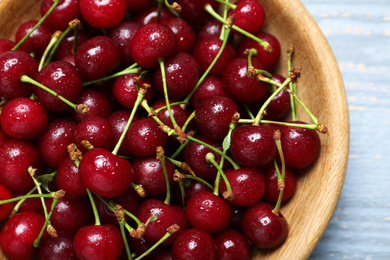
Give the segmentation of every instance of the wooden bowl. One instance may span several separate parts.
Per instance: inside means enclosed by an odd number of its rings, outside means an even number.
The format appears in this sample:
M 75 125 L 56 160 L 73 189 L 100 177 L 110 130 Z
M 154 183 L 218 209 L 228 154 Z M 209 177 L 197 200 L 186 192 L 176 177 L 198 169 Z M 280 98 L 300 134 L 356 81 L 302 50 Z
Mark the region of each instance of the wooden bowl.
M 346 95 L 338 65 L 330 47 L 314 20 L 299 0 L 260 0 L 266 11 L 267 17 L 264 30 L 276 35 L 281 42 L 282 50 L 281 64 L 278 69 L 282 75 L 286 75 L 286 50 L 291 43 L 296 49 L 293 60 L 293 67 L 302 66 L 302 75 L 298 82 L 298 94 L 308 107 L 329 130 L 329 134 L 320 136 L 322 144 L 320 157 L 315 164 L 299 173 L 297 191 L 293 198 L 282 207 L 281 211 L 289 223 L 289 235 L 283 245 L 273 250 L 255 250 L 253 259 L 307 259 L 311 254 L 324 233 L 335 209 L 343 184 L 346 171 L 349 147 L 349 122 Z M 12 39 L 18 25 L 22 22 L 39 16 L 40 0 L 0 0 L 0 37 Z M 299 119 L 311 122 L 308 117 L 300 108 L 299 113 Z

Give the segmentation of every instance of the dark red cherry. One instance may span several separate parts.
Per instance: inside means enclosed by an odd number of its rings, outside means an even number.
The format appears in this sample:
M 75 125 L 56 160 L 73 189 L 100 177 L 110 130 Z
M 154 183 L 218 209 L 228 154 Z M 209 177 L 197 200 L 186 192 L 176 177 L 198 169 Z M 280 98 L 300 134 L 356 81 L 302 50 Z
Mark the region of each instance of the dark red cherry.
M 184 153 L 184 159 L 186 163 L 187 163 L 197 176 L 203 179 L 208 180 L 214 180 L 217 174 L 217 170 L 212 163 L 206 161 L 205 157 L 209 153 L 213 153 L 215 157 L 215 162 L 219 163 L 221 159 L 221 155 L 220 155 L 204 145 L 194 141 L 191 141 L 186 147 Z M 222 145 L 216 142 L 206 138 L 202 136 L 198 136 L 197 139 L 221 151 L 222 151 Z
M 182 8 L 181 13 L 180 11 L 180 16 L 191 24 L 195 26 L 199 26 L 205 23 L 210 17 L 210 16 L 204 9 L 205 6 L 208 2 L 212 6 L 214 10 L 217 10 L 219 4 L 217 1 L 207 0 L 178 0 L 177 2 Z
M 283 126 L 280 128 L 281 134 L 281 144 L 286 166 L 293 169 L 297 169 L 307 167 L 315 161 L 319 155 L 321 148 L 321 143 L 318 135 L 315 130 L 307 129 L 299 127 Z M 296 121 L 291 123 L 306 124 L 300 121 Z
M 2 220 L 6 218 L 11 212 L 13 207 L 13 203 L 11 202 L 9 203 L 8 203 L 0 205 L 0 220 Z M 13 196 L 11 192 L 5 187 L 2 185 L 0 185 L 0 200 L 7 200 L 13 198 Z
M 187 120 L 191 114 L 189 110 L 184 110 L 179 106 L 181 105 L 173 105 L 169 107 L 176 122 L 181 128 Z M 170 128 L 174 128 L 169 114 L 168 109 L 164 109 L 157 113 L 157 117 L 165 124 L 169 126 Z M 166 107 L 166 104 L 165 99 L 160 99 L 155 102 L 152 107 L 155 110 L 162 107 Z M 189 130 L 194 128 L 194 121 L 192 120 L 188 125 L 186 129 Z M 176 101 L 170 100 L 170 104 L 174 103 Z
M 115 70 L 119 66 L 120 62 L 120 54 L 119 49 L 115 42 L 111 39 L 105 36 L 96 36 L 81 44 L 78 48 L 75 55 L 75 63 L 81 75 L 88 80 L 95 80 L 106 76 Z
M 238 48 L 238 54 L 241 56 L 248 56 L 249 50 L 253 48 L 257 50 L 257 57 L 265 67 L 268 72 L 274 69 L 280 60 L 281 50 L 280 44 L 277 38 L 271 34 L 264 32 L 259 32 L 254 35 L 258 38 L 269 43 L 272 47 L 273 51 L 270 53 L 268 52 L 261 46 L 255 41 L 249 38 L 245 38 L 240 44 Z
M 244 235 L 249 239 L 251 243 L 257 247 L 262 249 L 271 248 L 275 247 L 281 244 L 286 238 L 288 231 L 288 225 L 286 220 L 282 214 L 277 215 L 272 212 L 273 206 L 265 202 L 259 202 L 256 204 L 251 206 L 245 211 L 242 222 Z
M 74 133 L 74 140 L 77 147 L 84 153 L 88 150 L 80 143 L 84 140 L 88 141 L 96 148 L 103 148 L 109 150 L 113 149 L 112 129 L 108 121 L 104 118 L 100 116 L 93 116 L 91 117 L 87 117 L 77 124 Z
M 150 217 L 155 216 L 157 217 L 157 220 L 150 222 L 147 226 L 146 231 L 144 237 L 149 241 L 155 243 L 163 237 L 167 233 L 167 228 L 175 224 L 179 225 L 179 230 L 171 235 L 168 239 L 163 242 L 164 245 L 169 245 L 173 243 L 179 234 L 185 230 L 187 225 L 187 221 L 186 216 L 184 211 L 181 207 L 174 205 L 168 205 L 161 201 L 156 199 L 149 199 L 142 203 L 137 212 L 137 216 L 142 223 L 146 223 L 146 222 Z
M 128 150 L 132 155 L 139 156 L 145 156 L 154 155 L 158 146 L 164 147 L 166 145 L 168 137 L 166 133 L 165 133 L 160 129 L 158 124 L 151 118 L 146 118 L 135 121 L 131 124 L 125 138 L 125 142 Z
M 241 232 L 242 230 L 242 218 L 244 213 L 246 209 L 246 207 L 240 207 L 232 206 L 232 217 L 229 226 L 231 228 Z
M 81 180 L 81 176 L 79 172 L 79 168 L 76 166 L 75 162 L 73 162 L 69 156 L 62 161 L 57 170 L 56 179 L 57 184 L 59 188 L 65 190 L 65 196 L 71 199 L 78 199 L 82 197 L 82 196 L 86 194 L 86 190 Z
M 96 88 L 86 88 L 81 91 L 79 98 L 74 102 L 77 104 L 82 104 L 87 105 L 89 109 L 88 113 L 84 114 L 78 113 L 74 110 L 72 111 L 73 117 L 77 122 L 81 122 L 84 118 L 88 117 L 99 116 L 106 118 L 110 115 L 111 111 L 111 107 L 110 102 L 106 94 L 102 91 Z
M 45 22 L 51 29 L 56 30 L 64 31 L 69 27 L 69 22 L 76 18 L 79 19 L 81 18 L 81 14 L 79 6 L 79 0 L 63 0 L 58 4 L 46 19 Z M 42 1 L 40 10 L 42 17 L 46 14 L 53 5 L 53 1 L 49 0 Z
M 37 55 L 34 57 L 39 57 L 45 50 L 51 39 L 52 31 L 44 22 L 34 30 L 34 31 L 23 43 L 20 48 L 22 50 L 30 53 L 31 51 Z M 17 30 L 15 34 L 15 41 L 18 42 L 26 35 L 30 32 L 33 27 L 39 22 L 37 21 L 30 20 L 21 24 Z
M 133 13 L 139 13 L 147 10 L 153 4 L 153 0 L 126 0 L 127 10 L 128 12 Z
M 0 55 L 5 52 L 9 51 L 15 46 L 15 42 L 7 39 L 0 39 Z
M 101 28 L 108 28 L 113 27 L 119 24 L 124 18 L 126 14 L 126 0 L 104 0 L 106 1 L 98 0 L 80 0 L 79 3 L 81 13 L 86 22 L 94 27 Z
M 203 230 L 195 228 L 191 228 L 186 230 L 179 235 L 175 241 L 172 248 L 172 259 L 193 260 L 217 260 L 217 255 L 216 246 L 214 241 L 210 234 Z
M 45 239 L 42 239 L 42 242 L 39 248 L 39 260 L 57 260 L 62 259 L 73 260 L 77 260 L 74 252 L 73 245 L 73 241 L 74 235 L 68 232 L 58 232 L 56 237 L 47 236 Z
M 158 9 L 157 5 L 156 5 L 149 8 L 143 12 L 139 13 L 138 14 L 134 19 L 134 21 L 139 23 L 143 25 L 154 23 L 157 23 Z M 168 20 L 174 17 L 174 16 L 167 8 L 163 6 L 161 9 L 159 21 L 161 23 L 163 23 Z
M 238 108 L 235 102 L 230 98 L 226 96 L 222 95 L 213 95 L 205 98 L 200 102 L 196 109 L 195 114 L 195 120 L 199 130 L 203 135 L 213 140 L 222 141 L 228 133 L 230 124 L 234 114 L 239 112 Z
M 235 15 L 234 25 L 250 33 L 254 34 L 261 29 L 265 21 L 265 12 L 262 6 L 259 1 L 253 0 L 239 0 L 235 3 L 237 7 L 228 14 L 231 15 Z
M 154 68 L 158 66 L 158 60 L 164 58 L 172 56 L 176 52 L 177 48 L 177 40 L 175 35 L 172 30 L 168 27 L 162 24 L 158 23 L 152 23 L 143 26 L 136 32 L 130 45 L 130 51 L 133 58 L 136 63 L 142 67 L 146 69 L 150 69 Z
M 138 88 L 133 80 L 135 77 L 139 77 L 141 74 L 126 74 L 128 75 L 123 75 L 116 78 L 113 85 L 112 90 L 113 95 L 116 100 L 127 109 L 132 110 L 137 99 L 139 86 L 143 86 L 141 85 L 146 84 L 152 85 L 146 92 L 144 98 L 149 102 L 151 102 L 153 98 L 153 87 L 149 78 L 144 78 L 138 81 Z
M 8 189 L 12 191 L 25 191 L 33 187 L 34 185 L 31 177 L 27 171 L 27 167 L 31 166 L 35 168 L 39 168 L 41 164 L 41 160 L 37 149 L 34 145 L 29 142 L 24 141 L 15 139 L 9 139 L 4 142 L 0 147 L 0 167 L 2 170 L 0 174 L 0 184 L 4 186 Z
M 276 203 L 278 199 L 280 191 L 278 188 L 278 179 L 276 170 L 274 164 L 270 164 L 265 167 L 264 168 L 265 180 L 266 184 L 264 196 L 264 199 L 270 202 Z M 284 178 L 285 186 L 283 191 L 282 202 L 292 197 L 295 192 L 297 183 L 295 175 L 292 171 L 285 167 L 285 180 Z M 278 166 L 280 174 L 282 174 L 282 167 Z
M 45 221 L 44 217 L 34 212 L 25 212 L 21 213 L 18 213 L 5 223 L 0 233 L 0 246 L 3 252 L 9 259 L 22 260 L 32 259 L 37 255 L 38 249 L 33 246 L 34 241 L 38 236 L 42 228 Z
M 115 155 L 105 149 L 99 148 L 95 148 L 90 150 L 83 156 L 79 166 L 79 169 L 83 184 L 94 193 L 106 198 L 112 198 L 120 196 L 123 193 L 129 188 L 133 180 L 133 169 L 131 163 L 125 159 Z
M 58 202 L 55 207 L 51 217 L 50 221 L 54 228 L 59 231 L 63 231 L 75 233 L 81 228 L 86 225 L 91 221 L 92 217 L 92 208 L 89 201 L 88 197 L 85 196 L 77 200 L 73 200 L 66 197 L 62 197 Z M 53 199 L 49 198 L 50 199 L 45 199 L 46 207 L 51 210 Z
M 224 89 L 228 94 L 231 98 L 238 102 L 248 103 L 257 101 L 258 100 L 265 96 L 269 88 L 269 84 L 257 80 L 255 75 L 252 79 L 246 75 L 248 71 L 248 58 L 244 57 L 240 57 L 230 62 L 224 71 L 222 79 L 224 84 Z M 265 68 L 262 64 L 258 58 L 251 57 L 252 65 L 255 69 L 265 70 Z
M 196 109 L 199 103 L 199 102 L 208 96 L 215 95 L 213 94 L 218 94 L 227 96 L 227 94 L 224 89 L 223 86 L 222 80 L 220 78 L 213 76 L 207 76 L 198 87 L 192 96 L 190 100 L 191 104 Z
M 37 74 L 36 79 L 37 81 L 71 102 L 75 102 L 79 96 L 82 88 L 82 78 L 78 71 L 74 66 L 67 62 L 63 61 L 55 61 L 43 67 L 41 71 Z M 70 109 L 71 107 L 57 97 L 50 93 L 44 90 L 37 86 L 34 86 L 34 93 L 37 99 L 44 107 L 50 111 L 61 112 Z
M 33 89 L 33 85 L 29 83 L 23 83 L 19 80 L 23 75 L 27 75 L 33 79 L 38 71 L 38 64 L 33 57 L 31 57 L 28 53 L 20 51 L 9 51 L 0 55 L 0 95 L 5 98 L 10 99 L 18 97 L 26 96 L 32 93 Z
M 198 61 L 202 72 L 205 72 L 211 64 L 218 53 L 222 45 L 222 41 L 218 38 L 207 38 L 197 43 L 194 50 L 193 55 Z M 231 60 L 232 60 L 236 57 L 236 53 L 231 45 L 227 44 L 219 58 L 210 71 L 208 75 L 222 76 L 224 70 Z
M 116 42 L 119 47 L 120 54 L 121 58 L 121 64 L 125 66 L 127 66 L 131 65 L 134 61 L 131 55 L 129 47 L 133 38 L 134 34 L 138 31 L 141 26 L 139 23 L 131 21 L 124 21 L 115 27 L 110 29 L 108 33 L 108 37 L 109 37 Z
M 48 115 L 46 110 L 38 101 L 23 97 L 13 99 L 9 100 L 3 107 L 0 116 L 0 120 L 1 126 L 3 130 L 8 136 L 19 139 L 26 140 L 31 140 L 36 138 L 42 134 L 45 130 L 48 125 Z
M 243 125 L 234 130 L 231 139 L 231 143 L 230 150 L 232 154 L 236 161 L 245 166 L 252 167 L 257 167 L 265 165 L 269 162 L 276 156 L 277 152 L 277 148 L 275 142 L 273 138 L 274 134 L 274 130 L 271 126 L 267 125 Z
M 172 260 L 172 251 L 169 247 L 168 249 L 166 249 L 159 253 L 154 259 L 155 260 Z
M 212 234 L 221 231 L 228 226 L 232 215 L 231 207 L 229 205 L 226 201 L 212 193 L 208 191 L 201 191 L 192 196 L 188 201 L 186 207 L 186 215 L 189 223 L 192 227 L 201 229 L 206 231 Z
M 195 39 L 196 39 L 194 30 L 192 28 L 189 23 L 184 20 L 180 18 L 174 17 L 164 22 L 164 24 L 170 28 L 174 33 L 176 37 L 178 43 L 177 52 L 182 52 L 191 53 L 195 45 Z
M 76 123 L 72 120 L 68 119 L 57 119 L 51 122 L 43 134 L 39 137 L 38 142 L 38 148 L 41 155 L 43 161 L 50 166 L 57 168 L 63 160 L 69 156 L 67 146 L 73 143 L 74 137 L 74 131 L 76 127 Z
M 214 236 L 214 240 L 217 248 L 217 259 L 232 260 L 240 259 L 243 260 L 251 260 L 251 252 L 249 244 L 247 240 L 244 235 L 237 231 L 233 229 L 228 229 L 219 233 Z
M 195 86 L 200 76 L 200 68 L 198 63 L 196 59 L 191 55 L 184 52 L 180 52 L 175 55 L 165 60 L 165 69 L 167 89 L 169 97 L 175 99 L 179 99 L 183 98 L 189 94 Z M 155 88 L 162 96 L 164 92 L 163 85 L 161 70 L 155 70 L 153 77 L 153 81 Z
M 234 197 L 234 200 L 228 200 L 229 204 L 242 207 L 251 205 L 255 203 L 260 200 L 263 196 L 265 191 L 266 185 L 265 178 L 263 172 L 257 168 L 244 167 L 239 169 L 231 170 L 226 171 L 225 174 L 231 186 Z M 227 191 L 225 181 L 221 180 L 220 188 L 221 192 Z
M 107 224 L 105 225 L 89 225 L 82 228 L 77 232 L 74 238 L 73 243 L 74 249 L 77 259 L 92 259 L 99 260 L 110 259 L 114 260 L 119 259 L 122 254 L 124 247 L 123 241 L 121 233 L 118 228 L 112 225 Z

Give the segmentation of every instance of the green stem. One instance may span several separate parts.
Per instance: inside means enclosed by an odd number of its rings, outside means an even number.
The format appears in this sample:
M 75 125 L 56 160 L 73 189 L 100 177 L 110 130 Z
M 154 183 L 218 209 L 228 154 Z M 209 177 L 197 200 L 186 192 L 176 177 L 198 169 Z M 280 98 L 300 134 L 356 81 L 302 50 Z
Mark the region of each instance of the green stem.
M 167 192 L 166 193 L 166 197 L 164 201 L 165 204 L 170 205 L 171 193 L 170 188 L 170 184 L 168 174 L 166 169 L 165 160 L 165 155 L 160 155 L 158 156 L 161 162 L 162 167 L 165 179 Z
M 95 219 L 95 225 L 101 225 L 100 219 L 97 209 L 93 196 L 92 192 L 88 189 L 86 188 L 87 193 L 90 200 L 94 215 Z
M 213 193 L 217 196 L 219 196 L 219 192 L 220 176 L 221 178 L 221 175 L 224 180 L 227 187 L 227 191 L 231 193 L 232 195 L 232 191 L 231 186 L 223 170 L 218 164 L 215 160 L 215 157 L 213 153 L 208 153 L 206 156 L 206 161 L 212 163 L 214 166 L 218 171 L 214 184 L 214 188 Z
M 296 101 L 293 95 L 291 93 L 290 95 L 290 100 L 291 108 L 292 114 L 291 112 L 292 117 L 292 121 L 297 121 L 297 110 Z M 292 68 L 291 64 L 292 58 L 294 51 L 294 49 L 291 45 L 287 53 L 287 71 L 289 74 Z M 294 82 L 290 82 L 289 84 L 289 88 L 291 92 L 296 93 L 296 83 Z
M 182 128 L 182 130 L 184 133 L 188 125 L 191 121 L 192 120 L 195 118 L 195 111 L 193 111 L 187 119 Z
M 22 196 L 14 197 L 10 199 L 6 200 L 0 200 L 0 205 L 4 204 L 21 200 L 21 201 L 26 199 L 33 198 L 50 198 L 54 197 L 50 194 L 33 194 L 29 193 L 34 191 L 33 190 L 27 194 Z
M 146 251 L 141 255 L 134 260 L 139 260 L 143 258 L 149 254 L 151 252 L 158 246 L 171 236 L 172 235 L 168 232 L 166 232 L 166 233 L 162 238 Z
M 279 213 L 282 201 L 284 188 L 285 184 L 284 185 L 285 177 L 285 162 L 280 139 L 280 131 L 276 130 L 274 135 L 274 139 L 280 156 L 282 168 L 282 175 L 280 175 L 279 169 L 277 163 L 276 165 L 276 160 L 274 160 L 275 168 L 277 172 L 278 178 L 278 186 L 279 190 L 280 190 L 278 199 L 276 204 L 273 210 L 272 211 L 274 214 L 279 215 Z
M 55 32 L 52 36 L 50 41 L 44 52 L 42 56 L 38 67 L 38 71 L 41 71 L 45 63 L 45 61 L 49 53 L 54 47 L 55 45 L 58 41 L 60 37 L 59 34 L 62 34 L 59 32 Z M 46 64 L 48 64 L 47 61 Z
M 123 70 L 108 76 L 95 80 L 84 82 L 83 85 L 84 86 L 92 85 L 93 84 L 111 79 L 117 77 L 121 76 L 123 75 L 140 73 L 141 72 L 141 68 L 133 68 L 134 64 L 127 68 L 126 68 Z
M 173 4 L 172 5 L 167 1 L 169 0 L 165 0 L 164 2 L 170 12 L 175 15 L 175 16 L 180 18 L 180 17 L 179 13 L 175 10 Z
M 30 196 L 28 195 L 30 195 L 38 188 L 35 186 L 25 195 L 28 196 L 29 196 L 29 197 L 23 198 L 21 198 L 21 200 L 19 196 L 19 201 L 18 202 L 13 208 L 11 214 L 10 212 L 10 216 L 11 216 L 15 215 L 18 211 L 20 207 L 27 198 L 30 198 Z M 0 205 L 3 204 L 1 200 L 0 202 Z
M 54 209 L 57 204 L 59 200 L 58 198 L 53 198 L 53 203 L 52 201 L 51 209 L 39 234 L 37 238 L 34 240 L 33 247 L 39 247 L 40 243 L 40 240 L 43 235 L 45 231 L 47 226 L 49 225 L 50 221 L 50 219 L 54 211 Z
M 188 138 L 187 140 L 186 138 L 185 143 L 181 144 L 179 147 L 171 157 L 170 155 L 170 159 L 172 159 L 176 158 L 187 145 L 189 142 Z
M 199 177 L 188 174 L 185 174 L 184 177 L 186 179 L 190 179 L 198 181 L 205 185 L 211 190 L 215 189 L 214 188 L 213 186 L 201 178 L 199 178 Z
M 156 22 L 158 23 L 160 22 L 161 12 L 162 7 L 163 3 L 163 0 L 157 0 L 158 11 L 157 16 Z

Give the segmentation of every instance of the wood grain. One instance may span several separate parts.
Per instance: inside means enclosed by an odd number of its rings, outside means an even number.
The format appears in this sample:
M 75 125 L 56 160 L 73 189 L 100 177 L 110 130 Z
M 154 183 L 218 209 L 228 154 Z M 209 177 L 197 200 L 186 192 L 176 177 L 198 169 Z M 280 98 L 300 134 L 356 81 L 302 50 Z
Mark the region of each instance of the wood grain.
M 308 12 L 298 0 L 261 0 L 266 11 L 267 19 L 264 30 L 276 35 L 281 43 L 283 52 L 282 61 L 278 69 L 279 74 L 286 75 L 286 49 L 292 43 L 296 50 L 293 61 L 293 67 L 303 66 L 302 75 L 298 82 L 298 94 L 309 108 L 329 130 L 329 134 L 321 136 L 322 145 L 320 157 L 313 166 L 300 172 L 298 178 L 298 185 L 296 195 L 282 207 L 282 213 L 289 223 L 289 236 L 283 245 L 273 250 L 267 251 L 254 250 L 254 259 L 307 259 L 311 254 L 324 233 L 336 206 L 344 181 L 348 157 L 349 145 L 349 123 L 347 102 L 341 74 L 333 54 L 325 38 Z M 22 1 L 18 0 L 3 0 L 0 4 L 0 37 L 12 38 L 18 24 L 32 18 L 36 18 L 39 13 L 39 0 Z M 299 118 L 309 122 L 309 118 L 300 109 Z

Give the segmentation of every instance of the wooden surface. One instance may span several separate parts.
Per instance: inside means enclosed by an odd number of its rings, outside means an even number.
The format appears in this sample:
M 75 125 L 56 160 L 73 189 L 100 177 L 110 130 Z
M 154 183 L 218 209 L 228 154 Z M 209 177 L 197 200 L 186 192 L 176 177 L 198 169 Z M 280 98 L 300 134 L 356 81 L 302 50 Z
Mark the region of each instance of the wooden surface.
M 307 259 L 310 255 L 321 238 L 331 218 L 341 191 L 344 179 L 349 147 L 349 130 L 348 111 L 344 87 L 340 72 L 332 52 L 326 40 L 312 18 L 299 1 L 273 0 L 263 0 L 262 2 L 266 10 L 267 18 L 265 30 L 275 34 L 281 41 L 283 50 L 282 63 L 279 69 L 281 74 L 286 75 L 286 56 L 285 51 L 291 42 L 296 48 L 296 54 L 293 61 L 293 66 L 303 66 L 302 76 L 298 83 L 299 96 L 319 119 L 329 128 L 330 134 L 321 136 L 322 148 L 320 157 L 314 166 L 301 172 L 298 177 L 298 187 L 296 195 L 282 208 L 282 212 L 290 224 L 289 236 L 282 246 L 272 251 L 256 251 L 255 259 Z M 17 6 L 18 0 L 2 0 L 0 7 L 0 37 L 10 37 L 14 31 L 14 18 L 19 22 L 37 14 L 37 6 L 32 7 L 34 1 L 20 1 L 23 10 Z M 300 119 L 310 121 L 300 110 Z M 10 8 L 4 12 L 4 7 Z M 27 17 L 20 15 L 28 13 Z

